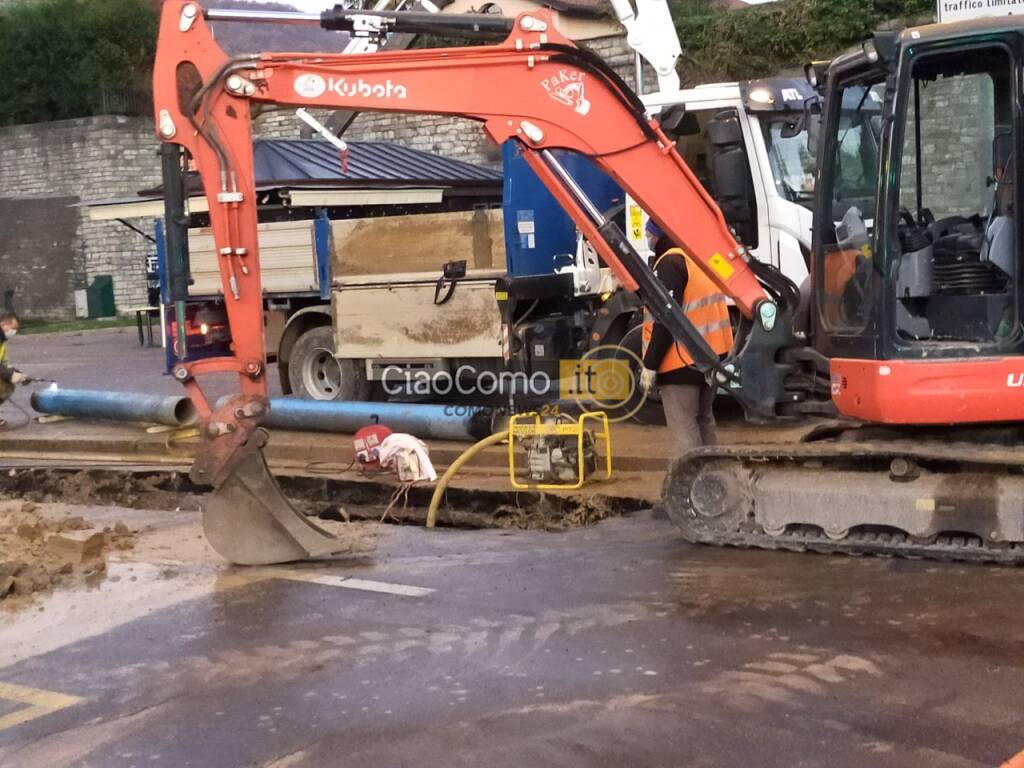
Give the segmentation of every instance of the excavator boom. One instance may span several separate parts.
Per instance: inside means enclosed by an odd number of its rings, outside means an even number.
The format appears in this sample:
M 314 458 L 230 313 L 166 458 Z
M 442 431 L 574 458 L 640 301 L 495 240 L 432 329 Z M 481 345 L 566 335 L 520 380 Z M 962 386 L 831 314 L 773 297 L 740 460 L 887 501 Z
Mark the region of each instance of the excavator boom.
M 234 504 L 245 492 L 237 481 L 235 462 L 246 455 L 248 478 L 256 477 L 254 439 L 267 402 L 256 200 L 253 172 L 251 112 L 254 104 L 267 103 L 322 109 L 444 114 L 477 120 L 493 142 L 519 141 L 528 162 L 626 288 L 637 290 L 650 310 L 692 354 L 697 364 L 732 389 L 751 414 L 771 416 L 782 390 L 781 373 L 764 364 L 791 340 L 783 307 L 766 296 L 758 269 L 732 235 L 721 212 L 628 86 L 604 62 L 560 35 L 546 10 L 524 13 L 514 20 L 495 16 L 438 18 L 445 29 L 466 28 L 477 34 L 509 33 L 499 44 L 458 48 L 391 51 L 351 55 L 339 53 L 269 53 L 230 57 L 215 42 L 206 18 L 228 18 L 231 12 L 204 11 L 194 2 L 167 0 L 163 8 L 154 78 L 156 132 L 163 143 L 182 146 L 195 161 L 207 197 L 234 346 L 233 356 L 176 364 L 175 375 L 187 388 L 202 417 L 203 442 L 192 475 L 197 481 L 232 490 Z M 584 153 L 648 211 L 662 228 L 684 247 L 747 318 L 755 318 L 745 342 L 757 364 L 757 377 L 746 377 L 740 365 L 723 366 L 619 229 L 597 211 L 550 151 L 556 149 Z M 369 14 L 338 9 L 323 12 L 319 25 L 331 29 L 358 29 L 369 24 L 399 31 L 424 29 L 430 14 Z M 242 393 L 214 413 L 197 380 L 207 373 L 237 373 Z M 292 510 L 271 514 L 285 539 L 292 537 Z M 317 540 L 304 548 L 309 555 L 322 554 L 329 543 Z M 222 546 L 221 553 L 236 561 L 240 555 Z M 312 19 L 292 17 L 294 23 L 310 23 Z M 223 520 L 213 528 L 233 528 Z M 213 504 L 225 514 L 228 504 Z M 271 493 L 265 482 L 258 492 Z

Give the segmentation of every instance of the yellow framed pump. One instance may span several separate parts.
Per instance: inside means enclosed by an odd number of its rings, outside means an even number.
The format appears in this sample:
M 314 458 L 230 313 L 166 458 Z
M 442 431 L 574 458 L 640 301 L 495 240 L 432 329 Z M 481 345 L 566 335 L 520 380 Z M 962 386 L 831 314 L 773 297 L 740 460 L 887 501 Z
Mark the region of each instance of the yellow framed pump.
M 588 458 L 592 473 L 597 471 L 596 441 L 603 441 L 605 455 L 603 480 L 608 481 L 612 475 L 612 460 L 609 422 L 606 412 L 582 413 L 575 422 L 563 416 L 547 422 L 536 412 L 515 415 L 510 418 L 508 432 L 508 455 L 510 484 L 517 490 L 574 490 L 582 487 L 587 480 Z M 563 474 L 568 470 L 574 470 L 575 481 L 560 483 L 543 482 L 523 483 L 517 478 L 516 453 L 517 442 L 524 444 L 530 459 L 531 473 L 538 474 L 534 470 L 540 468 L 541 473 L 550 474 L 557 470 Z M 586 428 L 590 422 L 596 422 L 598 429 L 592 434 Z

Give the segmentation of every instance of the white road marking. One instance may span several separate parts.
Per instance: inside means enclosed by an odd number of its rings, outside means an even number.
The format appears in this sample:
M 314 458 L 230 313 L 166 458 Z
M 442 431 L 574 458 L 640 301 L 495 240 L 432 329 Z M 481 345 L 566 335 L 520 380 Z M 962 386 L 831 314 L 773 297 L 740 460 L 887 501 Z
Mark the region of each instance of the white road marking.
M 347 577 L 318 574 L 302 571 L 283 571 L 274 573 L 270 578 L 277 578 L 364 591 L 389 594 L 407 597 L 423 597 L 433 593 L 435 589 L 379 581 Z

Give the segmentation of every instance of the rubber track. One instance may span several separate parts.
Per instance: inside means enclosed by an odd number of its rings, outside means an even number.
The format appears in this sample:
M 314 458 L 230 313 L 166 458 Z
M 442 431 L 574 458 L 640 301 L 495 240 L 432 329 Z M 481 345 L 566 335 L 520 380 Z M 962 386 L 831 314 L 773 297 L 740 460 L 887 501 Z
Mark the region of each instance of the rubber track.
M 1024 564 L 1024 543 L 992 545 L 976 537 L 964 535 L 938 536 L 933 543 L 914 542 L 907 534 L 895 532 L 852 531 L 847 537 L 837 540 L 829 538 L 816 526 L 787 531 L 779 536 L 769 536 L 755 524 L 756 530 L 717 531 L 700 525 L 701 519 L 689 512 L 689 497 L 682 499 L 671 490 L 689 486 L 703 465 L 716 459 L 739 459 L 746 469 L 765 473 L 772 463 L 864 459 L 889 460 L 900 457 L 923 461 L 953 462 L 965 468 L 994 470 L 1024 467 L 1024 449 L 972 443 L 926 443 L 903 441 L 848 443 L 824 441 L 783 445 L 722 446 L 695 451 L 676 461 L 666 477 L 663 496 L 670 519 L 680 528 L 687 541 L 708 545 L 833 554 L 889 556 L 950 562 L 989 563 L 1012 565 Z M 675 504 L 669 501 L 670 494 L 676 497 Z M 827 473 L 827 462 L 821 471 Z M 874 524 L 885 525 L 880 519 Z

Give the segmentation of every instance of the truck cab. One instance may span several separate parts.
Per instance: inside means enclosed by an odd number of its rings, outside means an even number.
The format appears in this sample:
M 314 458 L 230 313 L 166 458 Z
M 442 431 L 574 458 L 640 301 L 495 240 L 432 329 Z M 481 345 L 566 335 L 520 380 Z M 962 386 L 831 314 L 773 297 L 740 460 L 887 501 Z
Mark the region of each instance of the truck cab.
M 660 116 L 665 133 L 676 140 L 677 149 L 718 203 L 739 237 L 758 259 L 776 266 L 799 286 L 807 276 L 811 237 L 815 158 L 808 146 L 808 121 L 817 119 L 811 108 L 817 96 L 805 79 L 770 78 L 762 80 L 702 85 L 673 92 L 661 92 L 642 96 L 649 111 Z M 629 234 L 635 248 L 644 251 L 643 232 L 631 224 Z

